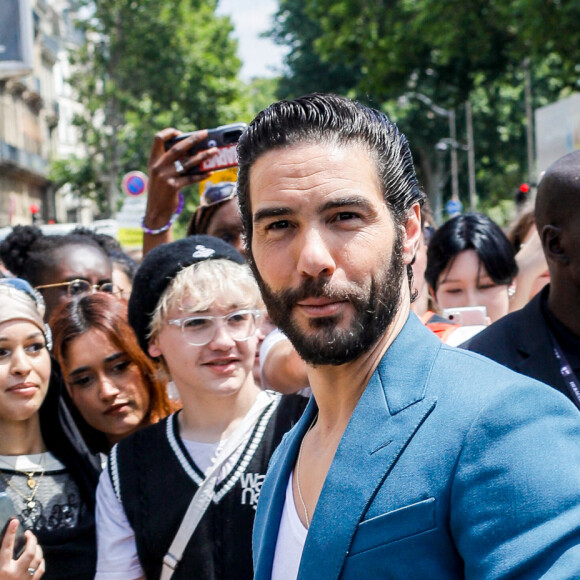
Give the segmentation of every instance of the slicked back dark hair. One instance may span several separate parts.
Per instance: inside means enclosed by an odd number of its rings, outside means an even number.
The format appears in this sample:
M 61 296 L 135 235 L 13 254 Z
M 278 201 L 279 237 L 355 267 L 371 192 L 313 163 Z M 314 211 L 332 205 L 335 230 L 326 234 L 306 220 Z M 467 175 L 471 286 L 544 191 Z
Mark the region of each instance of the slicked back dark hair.
M 253 229 L 249 189 L 249 179 L 251 167 L 261 155 L 269 151 L 298 144 L 313 144 L 324 143 L 342 145 L 358 144 L 365 148 L 375 162 L 385 201 L 391 212 L 396 223 L 404 223 L 407 212 L 415 202 L 423 203 L 424 195 L 419 187 L 413 164 L 412 155 L 406 138 L 385 114 L 340 96 L 328 94 L 311 94 L 292 101 L 283 100 L 273 104 L 258 114 L 241 137 L 238 146 L 239 167 L 238 178 L 238 196 L 245 233 L 248 254 L 251 260 L 251 245 Z

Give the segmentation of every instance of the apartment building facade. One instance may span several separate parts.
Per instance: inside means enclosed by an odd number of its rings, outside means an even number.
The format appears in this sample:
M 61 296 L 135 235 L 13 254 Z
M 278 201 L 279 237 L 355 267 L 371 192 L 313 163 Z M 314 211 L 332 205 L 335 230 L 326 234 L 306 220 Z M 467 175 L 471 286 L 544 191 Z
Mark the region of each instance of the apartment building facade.
M 73 91 L 67 81 L 70 72 L 69 51 L 84 41 L 82 35 L 74 25 L 77 9 L 74 0 L 0 0 L 0 13 L 12 15 L 0 21 L 0 58 L 0 228 L 17 224 L 65 222 L 73 221 L 84 223 L 92 219 L 92 204 L 87 200 L 81 200 L 65 190 L 57 193 L 48 178 L 49 163 L 52 159 L 73 153 L 82 154 L 79 136 L 73 124 L 74 116 L 80 106 L 74 99 Z M 24 62 L 23 67 L 14 67 L 13 56 L 15 46 L 22 50 L 18 55 Z

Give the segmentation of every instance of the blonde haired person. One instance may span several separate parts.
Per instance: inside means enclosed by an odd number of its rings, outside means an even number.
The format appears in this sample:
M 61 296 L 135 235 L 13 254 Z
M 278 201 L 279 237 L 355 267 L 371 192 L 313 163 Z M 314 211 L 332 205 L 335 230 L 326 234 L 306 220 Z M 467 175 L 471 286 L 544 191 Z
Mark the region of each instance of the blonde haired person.
M 285 433 L 298 419 L 307 401 L 303 397 L 278 395 L 260 390 L 253 378 L 261 300 L 258 288 L 241 255 L 224 241 L 208 236 L 193 236 L 156 248 L 147 255 L 136 276 L 128 316 L 145 353 L 162 360 L 178 390 L 183 409 L 157 424 L 135 433 L 112 448 L 108 469 L 102 475 L 97 495 L 98 563 L 96 579 L 129 580 L 140 578 L 252 578 L 251 535 L 256 506 L 269 458 Z M 194 519 L 189 510 L 193 499 L 199 522 L 191 529 L 178 531 L 183 520 L 189 525 Z M 171 546 L 176 536 L 181 537 L 184 548 L 182 555 Z M 164 557 L 172 566 L 163 567 Z

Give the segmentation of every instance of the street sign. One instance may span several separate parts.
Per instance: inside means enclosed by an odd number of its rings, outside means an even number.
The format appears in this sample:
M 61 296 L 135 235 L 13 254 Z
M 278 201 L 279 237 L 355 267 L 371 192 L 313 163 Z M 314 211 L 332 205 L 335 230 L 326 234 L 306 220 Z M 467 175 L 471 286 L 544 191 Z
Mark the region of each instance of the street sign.
M 142 172 L 138 171 L 131 171 L 124 176 L 122 182 L 122 190 L 126 195 L 123 201 L 123 205 L 120 211 L 116 213 L 115 217 L 118 227 L 117 237 L 123 248 L 138 248 L 142 246 L 143 236 L 143 232 L 141 226 L 143 215 L 144 217 L 147 201 L 147 195 L 142 195 L 147 193 L 148 180 L 146 175 Z
M 137 196 L 141 195 L 147 191 L 148 179 L 144 173 L 140 171 L 131 171 L 124 175 L 122 182 L 122 189 L 125 194 L 131 196 Z
M 449 216 L 452 217 L 461 213 L 462 209 L 462 203 L 458 200 L 450 199 L 446 204 L 446 211 Z

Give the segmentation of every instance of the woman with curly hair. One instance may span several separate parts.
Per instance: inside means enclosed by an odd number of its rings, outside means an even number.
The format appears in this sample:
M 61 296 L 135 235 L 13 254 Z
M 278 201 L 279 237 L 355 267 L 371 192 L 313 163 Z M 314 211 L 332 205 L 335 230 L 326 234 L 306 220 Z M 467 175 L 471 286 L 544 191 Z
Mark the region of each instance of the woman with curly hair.
M 115 290 L 112 281 L 112 266 L 111 261 L 105 250 L 94 240 L 88 236 L 80 234 L 54 235 L 44 235 L 37 226 L 15 226 L 10 234 L 0 245 L 0 256 L 4 264 L 12 274 L 26 280 L 42 293 L 46 306 L 46 315 L 47 321 L 55 309 L 75 296 L 98 291 L 111 293 Z

